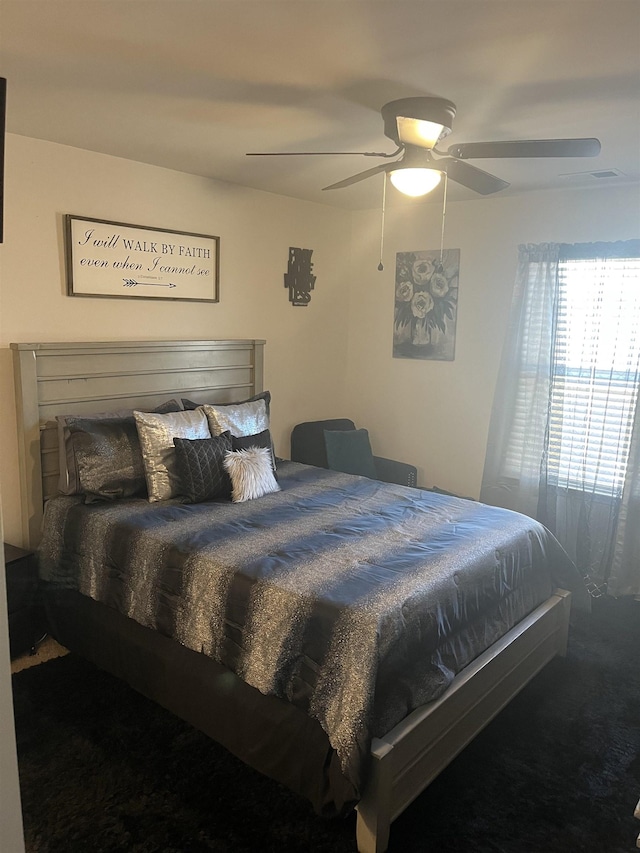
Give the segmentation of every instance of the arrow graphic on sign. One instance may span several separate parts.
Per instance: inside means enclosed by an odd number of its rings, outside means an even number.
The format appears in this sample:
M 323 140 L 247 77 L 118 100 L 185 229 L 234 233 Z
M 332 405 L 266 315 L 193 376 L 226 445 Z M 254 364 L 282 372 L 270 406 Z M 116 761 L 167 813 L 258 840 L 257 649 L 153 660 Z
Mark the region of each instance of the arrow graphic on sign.
M 133 279 L 123 279 L 124 283 L 124 287 L 146 286 L 175 288 L 178 285 L 171 283 L 166 284 L 162 283 L 144 282 L 139 282 Z

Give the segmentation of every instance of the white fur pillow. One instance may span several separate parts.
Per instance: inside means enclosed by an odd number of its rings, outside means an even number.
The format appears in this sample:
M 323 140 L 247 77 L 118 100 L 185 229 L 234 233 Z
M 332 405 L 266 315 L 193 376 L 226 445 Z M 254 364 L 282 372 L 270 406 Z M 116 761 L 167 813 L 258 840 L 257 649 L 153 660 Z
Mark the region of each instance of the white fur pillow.
M 232 501 L 237 502 L 242 502 L 260 497 L 269 493 L 281 490 L 273 474 L 271 451 L 267 448 L 251 447 L 247 449 L 226 452 L 223 464 L 230 477 L 232 485 Z

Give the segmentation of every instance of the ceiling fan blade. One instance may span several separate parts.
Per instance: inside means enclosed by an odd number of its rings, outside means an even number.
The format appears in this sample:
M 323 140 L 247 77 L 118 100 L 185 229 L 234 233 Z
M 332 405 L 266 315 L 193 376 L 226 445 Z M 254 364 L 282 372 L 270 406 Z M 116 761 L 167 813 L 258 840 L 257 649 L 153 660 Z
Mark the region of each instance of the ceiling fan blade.
M 443 169 L 452 180 L 482 195 L 492 194 L 508 187 L 509 183 L 474 166 L 461 160 L 444 158 L 437 161 L 438 168 Z
M 451 146 L 446 153 L 453 157 L 463 159 L 488 158 L 492 159 L 507 158 L 566 157 L 584 157 L 597 156 L 601 148 L 600 141 L 595 138 L 578 138 L 574 139 L 556 139 L 463 143 Z
M 244 156 L 293 156 L 342 155 L 353 155 L 388 158 L 396 156 L 403 149 L 399 148 L 392 153 L 374 152 L 338 151 L 316 151 L 294 152 L 247 152 Z
M 332 190 L 346 187 L 366 179 L 382 172 L 389 171 L 392 169 L 395 164 L 384 163 L 376 166 L 370 169 L 323 188 L 323 190 Z

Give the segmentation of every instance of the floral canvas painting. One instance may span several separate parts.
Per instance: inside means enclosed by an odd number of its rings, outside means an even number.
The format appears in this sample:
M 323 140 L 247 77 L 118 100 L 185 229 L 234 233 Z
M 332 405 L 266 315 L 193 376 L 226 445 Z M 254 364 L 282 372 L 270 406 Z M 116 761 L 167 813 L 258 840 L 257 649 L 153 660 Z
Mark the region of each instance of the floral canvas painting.
M 441 250 L 396 253 L 396 260 L 393 357 L 454 361 L 460 255 L 460 249 Z

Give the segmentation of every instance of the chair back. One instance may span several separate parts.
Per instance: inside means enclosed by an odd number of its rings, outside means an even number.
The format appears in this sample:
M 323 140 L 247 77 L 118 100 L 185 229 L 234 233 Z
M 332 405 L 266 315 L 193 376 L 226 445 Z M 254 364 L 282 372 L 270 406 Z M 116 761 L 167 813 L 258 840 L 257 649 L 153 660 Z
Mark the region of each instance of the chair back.
M 305 464 L 319 467 L 328 468 L 325 441 L 324 430 L 351 430 L 355 429 L 354 421 L 347 419 L 329 419 L 297 424 L 293 429 L 291 435 L 291 460 Z

